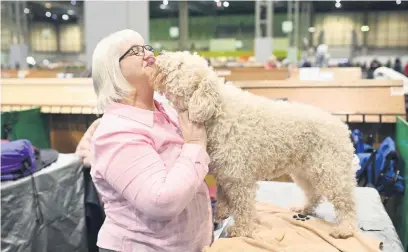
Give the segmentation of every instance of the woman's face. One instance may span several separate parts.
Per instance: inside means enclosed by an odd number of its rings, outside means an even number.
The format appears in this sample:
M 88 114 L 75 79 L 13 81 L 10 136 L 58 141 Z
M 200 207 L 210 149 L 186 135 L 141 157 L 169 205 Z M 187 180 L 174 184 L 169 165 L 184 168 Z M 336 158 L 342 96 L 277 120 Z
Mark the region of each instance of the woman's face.
M 149 63 L 148 59 L 154 56 L 153 49 L 149 46 L 144 44 L 144 39 L 139 35 L 138 35 L 128 41 L 121 46 L 122 55 L 119 60 L 120 62 L 120 67 L 123 75 L 129 83 L 133 86 L 147 85 L 151 86 L 149 81 L 149 77 L 154 69 L 153 70 L 154 64 Z

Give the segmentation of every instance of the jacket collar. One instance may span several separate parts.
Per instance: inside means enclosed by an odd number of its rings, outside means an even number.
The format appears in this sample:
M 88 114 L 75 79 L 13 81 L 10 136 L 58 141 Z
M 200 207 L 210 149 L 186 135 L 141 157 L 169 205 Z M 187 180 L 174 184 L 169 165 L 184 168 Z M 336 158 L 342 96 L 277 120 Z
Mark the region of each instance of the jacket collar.
M 118 116 L 126 118 L 143 124 L 150 127 L 153 127 L 154 121 L 154 111 L 147 110 L 128 105 L 120 103 L 115 102 L 111 104 L 110 104 L 106 110 L 105 113 L 110 114 L 114 114 Z M 159 111 L 165 113 L 163 106 L 158 101 L 154 100 L 155 105 L 158 110 Z

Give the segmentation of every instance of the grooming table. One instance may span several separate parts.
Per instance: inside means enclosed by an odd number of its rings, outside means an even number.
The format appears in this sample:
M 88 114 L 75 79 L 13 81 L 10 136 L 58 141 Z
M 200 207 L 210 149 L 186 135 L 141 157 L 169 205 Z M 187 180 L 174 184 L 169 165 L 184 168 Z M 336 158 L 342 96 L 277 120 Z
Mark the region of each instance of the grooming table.
M 357 204 L 357 214 L 359 226 L 362 232 L 383 242 L 383 247 L 382 251 L 389 252 L 404 252 L 401 242 L 391 221 L 383 206 L 378 192 L 372 188 L 363 188 L 359 187 L 356 192 Z M 272 203 L 284 207 L 290 207 L 302 204 L 304 197 L 303 191 L 294 183 L 278 182 L 259 182 L 259 188 L 257 192 L 257 200 L 259 201 Z M 324 202 L 317 209 L 317 216 L 331 222 L 335 221 L 335 215 L 332 203 Z M 215 239 L 226 236 L 226 227 L 232 222 L 232 218 L 227 218 L 222 224 L 220 228 L 214 232 Z
M 84 191 L 82 165 L 80 159 L 72 154 L 59 154 L 58 160 L 49 166 L 33 174 L 36 188 L 38 192 L 38 197 L 41 214 L 40 216 L 33 195 L 32 178 L 30 176 L 14 181 L 1 182 L 1 231 L 1 252 L 28 252 L 61 251 L 80 252 L 87 251 L 84 199 Z M 42 218 L 37 218 L 42 215 Z

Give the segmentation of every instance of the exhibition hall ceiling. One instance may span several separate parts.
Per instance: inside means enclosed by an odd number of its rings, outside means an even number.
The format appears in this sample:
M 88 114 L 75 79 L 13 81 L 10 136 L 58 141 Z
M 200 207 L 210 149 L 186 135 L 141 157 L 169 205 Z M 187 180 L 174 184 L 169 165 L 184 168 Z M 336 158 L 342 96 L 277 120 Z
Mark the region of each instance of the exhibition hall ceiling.
M 330 1 L 301 1 L 302 3 L 309 2 L 313 2 L 312 7 L 315 12 L 333 12 L 356 11 L 373 10 L 371 11 L 392 10 L 408 10 L 408 0 L 384 1 L 349 1 L 334 0 Z M 254 14 L 255 10 L 255 1 L 219 0 L 209 0 L 207 1 L 189 1 L 189 14 L 193 16 L 200 15 L 227 15 L 250 14 Z M 163 1 L 150 1 L 150 14 L 151 18 L 156 18 L 172 16 L 173 17 L 178 15 L 178 1 L 165 0 Z M 274 12 L 287 12 L 287 1 L 279 0 L 274 0 Z M 341 3 L 336 5 L 339 1 Z
M 84 5 L 83 1 L 71 0 L 73 1 L 27 1 L 27 10 L 24 10 L 25 15 L 29 15 L 30 20 L 57 22 L 76 22 L 82 16 Z M 312 9 L 317 12 L 336 12 L 373 10 L 371 11 L 404 10 L 408 10 L 408 0 L 382 1 L 348 1 L 334 0 L 332 1 L 313 1 Z M 205 1 L 188 1 L 189 13 L 192 16 L 236 15 L 254 14 L 255 10 L 255 5 L 254 1 L 218 0 L 209 0 Z M 155 18 L 178 17 L 178 7 L 179 1 L 171 0 L 162 0 L 158 1 L 149 1 L 150 18 Z M 287 12 L 287 1 L 273 0 L 275 12 Z M 303 3 L 308 1 L 301 1 Z
M 29 15 L 29 19 L 37 21 L 54 22 L 77 22 L 78 18 L 82 16 L 83 10 L 83 2 L 81 1 L 71 0 L 73 1 L 27 1 L 26 8 L 23 10 L 25 15 Z

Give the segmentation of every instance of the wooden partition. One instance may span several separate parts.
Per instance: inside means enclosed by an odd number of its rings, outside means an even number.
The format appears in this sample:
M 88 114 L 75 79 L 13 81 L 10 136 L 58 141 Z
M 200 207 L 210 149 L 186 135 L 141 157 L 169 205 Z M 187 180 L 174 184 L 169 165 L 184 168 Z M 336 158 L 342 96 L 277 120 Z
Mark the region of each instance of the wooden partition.
M 98 112 L 95 107 L 96 101 L 96 97 L 93 89 L 92 80 L 87 78 L 67 79 L 61 79 L 49 78 L 39 79 L 3 79 L 1 87 L 2 112 L 23 110 L 35 107 L 41 107 L 41 112 L 49 114 L 50 132 L 51 147 L 63 153 L 73 153 L 79 141 L 92 121 L 95 119 Z
M 395 87 L 398 89 L 393 89 L 394 91 L 399 90 L 399 87 L 403 86 L 402 81 L 398 80 L 376 80 L 362 79 L 360 80 L 346 80 L 324 81 L 311 81 L 289 80 L 275 80 L 253 81 L 233 81 L 233 85 L 237 86 L 243 89 L 266 88 L 287 87 L 303 87 L 308 88 L 323 87 L 367 87 L 378 86 L 391 87 Z
M 405 115 L 405 110 L 402 81 L 378 80 L 360 80 L 352 82 L 346 81 L 324 82 L 274 81 L 235 82 L 236 85 L 257 95 L 273 98 L 286 98 L 290 101 L 300 102 L 315 105 L 340 116 L 346 121 L 353 122 L 395 122 L 395 114 Z M 95 119 L 98 112 L 95 107 L 96 101 L 91 78 L 59 79 L 45 78 L 43 79 L 2 79 L 1 92 L 2 111 L 10 111 L 23 110 L 35 107 L 41 107 L 43 113 L 50 114 L 51 133 L 51 146 L 62 152 L 73 152 L 79 140 L 89 124 Z
M 299 80 L 301 81 L 308 78 L 312 78 L 316 80 L 329 81 L 356 81 L 362 79 L 362 73 L 360 68 L 303 68 L 290 70 L 286 68 L 278 69 L 272 69 L 268 70 L 260 67 L 255 68 L 217 68 L 215 69 L 220 77 L 224 77 L 228 81 L 256 81 L 279 80 L 288 80 L 295 81 Z
M 2 106 L 7 108 L 10 107 L 18 108 L 15 106 L 38 106 L 42 107 L 48 112 L 57 113 L 88 114 L 93 113 L 96 102 L 96 98 L 92 83 L 92 79 L 88 78 L 62 79 L 50 78 L 36 78 L 32 79 L 3 79 L 1 89 L 1 98 Z
M 260 80 L 283 80 L 292 79 L 299 80 L 300 76 L 300 71 L 305 70 L 310 70 L 311 68 L 294 69 L 290 71 L 286 68 L 276 69 L 271 69 L 267 70 L 262 67 L 244 67 L 240 68 L 214 68 L 220 77 L 224 77 L 228 81 Z M 360 68 L 320 68 L 320 73 L 332 76 L 335 80 L 358 80 L 362 78 L 362 74 Z M 63 70 L 49 70 L 45 69 L 41 70 L 31 69 L 26 70 L 21 70 L 21 72 L 26 72 L 23 78 L 56 78 L 59 73 L 63 72 Z M 11 69 L 1 70 L 1 78 L 19 78 L 18 73 L 19 71 Z
M 64 72 L 64 70 L 45 70 L 47 69 L 41 70 L 35 70 L 29 69 L 27 70 L 2 70 L 1 73 L 1 77 L 2 79 L 9 78 L 19 78 L 18 73 L 19 72 L 24 75 L 24 78 L 56 78 L 58 74 Z
M 267 70 L 263 68 L 218 68 L 215 69 L 219 76 L 225 78 L 226 81 L 232 81 L 255 80 L 284 80 L 290 78 L 289 69 L 275 69 Z
M 346 81 L 346 80 L 350 81 L 361 80 L 362 78 L 362 72 L 360 68 L 356 67 L 343 67 L 339 68 L 308 68 L 292 69 L 290 78 L 294 80 L 303 80 L 303 78 L 307 78 L 312 76 L 307 76 L 308 72 L 312 74 L 314 78 L 319 79 L 326 81 L 334 80 L 335 81 Z
M 234 82 L 234 85 L 238 86 L 254 94 L 274 99 L 285 98 L 289 100 L 313 105 L 324 109 L 334 114 L 341 116 L 343 120 L 350 122 L 395 122 L 397 115 L 405 115 L 405 106 L 403 85 L 402 81 L 380 80 L 361 80 L 357 81 L 316 82 L 295 81 L 241 82 Z

